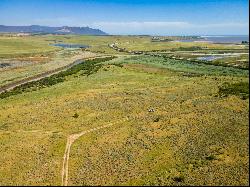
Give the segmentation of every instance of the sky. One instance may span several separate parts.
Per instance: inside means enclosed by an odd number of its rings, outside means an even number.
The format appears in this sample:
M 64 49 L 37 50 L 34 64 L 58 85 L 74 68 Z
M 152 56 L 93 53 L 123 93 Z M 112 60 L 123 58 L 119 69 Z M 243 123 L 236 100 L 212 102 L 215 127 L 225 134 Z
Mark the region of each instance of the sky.
M 138 34 L 161 35 L 249 35 L 249 0 L 0 0 L 0 25 L 33 25 L 56 26 L 87 26 L 100 29 L 110 34 Z

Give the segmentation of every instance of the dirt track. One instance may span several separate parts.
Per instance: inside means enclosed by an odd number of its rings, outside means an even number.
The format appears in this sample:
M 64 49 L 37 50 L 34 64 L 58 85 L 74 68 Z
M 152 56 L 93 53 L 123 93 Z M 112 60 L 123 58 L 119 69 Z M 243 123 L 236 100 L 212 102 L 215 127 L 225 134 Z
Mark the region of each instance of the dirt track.
M 84 58 L 76 60 L 72 63 L 62 67 L 52 70 L 46 72 L 30 77 L 24 79 L 11 83 L 8 84 L 0 87 L 0 93 L 10 90 L 20 85 L 30 82 L 42 79 L 43 78 L 47 77 L 60 72 L 68 69 L 84 61 L 84 60 L 88 60 L 91 59 L 107 57 L 107 56 L 98 56 L 96 57 Z
M 62 186 L 67 186 L 68 184 L 68 165 L 70 153 L 70 150 L 71 146 L 74 142 L 76 140 L 85 134 L 95 131 L 115 125 L 111 123 L 110 124 L 99 127 L 94 128 L 86 131 L 81 132 L 77 134 L 70 135 L 67 139 L 67 142 L 63 159 L 63 165 L 61 173 L 62 177 Z

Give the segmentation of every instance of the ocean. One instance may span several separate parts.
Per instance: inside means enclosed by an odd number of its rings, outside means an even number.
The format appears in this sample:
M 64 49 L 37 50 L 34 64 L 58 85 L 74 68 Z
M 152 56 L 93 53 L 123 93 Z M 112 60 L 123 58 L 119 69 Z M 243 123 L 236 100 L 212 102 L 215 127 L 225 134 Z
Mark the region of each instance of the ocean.
M 177 41 L 186 42 L 202 42 L 206 41 L 204 42 L 221 43 L 242 43 L 240 42 L 245 41 L 249 42 L 249 35 L 236 35 L 232 36 L 226 35 L 216 35 L 218 36 L 212 35 L 203 35 L 205 36 L 200 36 L 200 38 L 198 39 L 191 39 L 183 40 L 179 40 Z

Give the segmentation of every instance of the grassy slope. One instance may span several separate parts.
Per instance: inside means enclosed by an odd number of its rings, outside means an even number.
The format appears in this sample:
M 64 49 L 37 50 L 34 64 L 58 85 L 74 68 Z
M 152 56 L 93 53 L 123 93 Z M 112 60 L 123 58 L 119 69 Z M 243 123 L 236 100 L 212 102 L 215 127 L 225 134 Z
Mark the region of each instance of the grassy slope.
M 208 76 L 185 76 L 180 72 L 164 68 L 160 62 L 158 67 L 149 66 L 137 59 L 137 63 L 127 64 L 123 68 L 111 65 L 104 66 L 98 73 L 87 76 L 73 75 L 68 77 L 66 81 L 48 88 L 15 96 L 0 100 L 0 149 L 2 153 L 0 171 L 1 185 L 11 184 L 34 185 L 60 185 L 61 179 L 61 168 L 66 139 L 68 135 L 122 119 L 126 119 L 125 123 L 120 123 L 108 129 L 99 131 L 82 137 L 73 144 L 70 160 L 69 181 L 72 185 L 117 184 L 149 184 L 162 185 L 166 184 L 221 185 L 248 185 L 248 120 L 249 100 L 242 100 L 236 96 L 231 96 L 223 98 L 217 97 L 218 91 L 218 86 L 226 82 L 248 81 L 248 76 L 220 76 L 224 74 L 212 74 Z M 123 62 L 116 59 L 110 63 L 119 63 Z M 148 108 L 154 108 L 155 112 L 149 113 Z M 72 117 L 75 113 L 79 114 L 78 118 Z M 152 63 L 160 59 L 151 59 Z
M 28 36 L 30 37 L 12 37 L 0 36 L 0 58 L 6 58 L 23 56 L 45 53 L 51 52 L 57 50 L 58 48 L 52 46 L 48 46 L 48 42 L 44 41 L 42 38 L 38 37 Z
M 144 51 L 159 50 L 170 50 L 182 48 L 198 47 L 207 48 L 208 50 L 217 49 L 245 49 L 245 45 L 230 45 L 216 44 L 196 42 L 151 42 L 151 37 L 141 36 L 85 36 L 69 35 L 65 36 L 46 35 L 42 36 L 38 36 L 16 37 L 12 37 L 0 36 L 0 58 L 7 57 L 24 55 L 40 53 L 44 53 L 56 50 L 61 48 L 50 46 L 48 44 L 54 43 L 55 39 L 58 42 L 83 44 L 92 46 L 89 50 L 94 52 L 109 53 L 116 53 L 114 50 L 109 48 L 107 44 L 117 43 L 119 47 L 123 47 L 129 50 L 140 50 Z
M 16 68 L 12 68 L 0 70 L 0 86 L 15 81 L 20 80 L 24 78 L 30 77 L 41 73 L 56 69 L 67 65 L 72 63 L 76 60 L 79 59 L 92 57 L 97 56 L 99 56 L 94 53 L 81 51 L 82 50 L 74 50 L 74 51 L 65 49 L 61 51 L 55 52 L 48 62 L 30 64 L 21 66 Z
M 120 40 L 120 37 L 110 37 L 82 36 L 62 36 L 46 35 L 44 36 L 36 36 L 18 37 L 14 37 L 0 36 L 0 63 L 12 63 L 16 61 L 20 61 L 20 66 L 13 68 L 0 69 L 0 85 L 4 85 L 11 82 L 25 78 L 31 76 L 63 66 L 73 62 L 73 60 L 77 60 L 73 57 L 72 59 L 73 54 L 70 55 L 69 53 L 82 53 L 78 50 L 73 51 L 67 50 L 63 50 L 59 47 L 55 47 L 48 45 L 55 42 L 53 40 L 61 41 L 65 43 L 74 43 L 90 45 L 90 52 L 104 52 L 113 54 L 117 52 L 108 47 L 108 44 L 116 40 Z M 46 62 L 35 62 L 29 57 L 33 57 L 40 58 L 41 56 L 50 57 Z M 84 57 L 93 56 L 93 54 L 87 53 L 77 55 Z M 124 41 L 126 37 L 121 37 Z M 2 61 L 6 59 L 9 61 Z M 22 62 L 20 59 L 22 56 Z
M 1 69 L 0 80 L 0 85 L 3 85 L 13 81 L 21 79 L 25 77 L 37 74 L 69 63 L 72 59 L 66 59 L 64 52 L 61 52 L 59 47 L 55 47 L 48 45 L 56 42 L 73 43 L 89 45 L 90 46 L 89 51 L 94 52 L 110 54 L 117 54 L 117 52 L 109 47 L 108 44 L 117 43 L 119 47 L 124 47 L 131 50 L 143 50 L 147 51 L 154 50 L 172 50 L 179 49 L 180 47 L 184 48 L 195 47 L 207 47 L 207 50 L 201 50 L 208 52 L 214 49 L 244 49 L 244 45 L 224 45 L 194 42 L 151 42 L 151 37 L 141 36 L 83 36 L 69 35 L 63 36 L 46 35 L 42 36 L 13 37 L 0 36 L 0 59 L 11 59 L 7 62 L 9 63 L 20 60 L 19 58 L 23 56 L 23 65 L 17 68 Z M 248 67 L 248 62 L 238 62 L 235 60 L 242 60 L 246 59 L 245 54 L 244 58 L 232 59 L 226 60 L 232 64 L 243 64 L 244 67 Z M 42 58 L 40 57 L 50 57 L 43 62 L 29 63 L 34 61 L 28 57 Z M 225 64 L 225 60 L 221 60 L 217 63 Z M 24 64 L 28 61 L 27 65 Z M 6 61 L 1 61 L 1 63 Z
M 118 46 L 130 50 L 148 51 L 155 50 L 175 50 L 181 48 L 185 48 L 196 47 L 205 48 L 210 50 L 215 49 L 221 49 L 219 50 L 228 49 L 243 49 L 245 48 L 244 45 L 238 45 L 240 46 L 232 45 L 233 46 L 230 45 L 216 44 L 204 42 L 151 42 L 150 38 L 143 37 L 145 38 L 139 38 L 139 43 L 138 41 L 124 42 L 120 42 Z
M 163 57 L 142 56 L 134 56 L 130 58 L 126 58 L 123 63 L 134 64 L 149 64 L 156 67 L 162 68 L 166 68 L 173 71 L 180 72 L 184 72 L 197 75 L 203 75 L 201 74 L 207 75 L 211 75 L 240 76 L 246 77 L 250 74 L 248 70 L 243 70 L 230 67 L 224 67 L 220 66 L 208 65 L 200 63 L 196 63 L 183 60 L 164 59 Z

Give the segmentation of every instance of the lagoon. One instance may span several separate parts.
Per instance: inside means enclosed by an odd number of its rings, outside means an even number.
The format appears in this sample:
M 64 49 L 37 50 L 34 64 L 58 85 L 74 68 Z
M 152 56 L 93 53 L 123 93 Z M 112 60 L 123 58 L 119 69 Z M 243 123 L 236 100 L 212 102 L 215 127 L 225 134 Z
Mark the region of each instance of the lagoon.
M 58 47 L 69 48 L 89 48 L 89 46 L 88 45 L 76 44 L 69 44 L 61 43 L 57 43 L 55 44 L 50 44 L 50 45 Z

